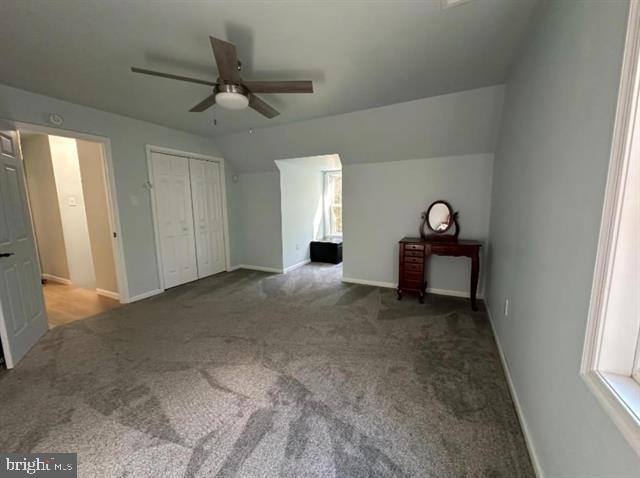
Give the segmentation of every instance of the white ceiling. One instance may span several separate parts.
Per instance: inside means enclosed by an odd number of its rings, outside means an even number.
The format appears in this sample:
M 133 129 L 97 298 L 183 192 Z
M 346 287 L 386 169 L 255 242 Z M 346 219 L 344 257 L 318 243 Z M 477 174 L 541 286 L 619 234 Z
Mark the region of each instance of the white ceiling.
M 353 111 L 447 93 L 502 83 L 538 0 L 475 0 L 442 10 L 440 0 L 406 1 L 277 1 L 208 1 L 22 0 L 3 3 L 0 18 L 0 41 L 4 51 L 0 63 L 0 83 L 175 128 L 209 136 Z M 206 113 L 188 113 L 188 109 L 210 93 L 209 87 L 132 74 L 129 69 L 132 65 L 215 81 L 216 69 L 208 39 L 209 34 L 236 43 L 245 79 L 313 79 L 315 94 L 261 95 L 282 114 L 270 121 L 252 110 L 230 111 L 217 107 Z M 214 111 L 218 124 L 213 127 Z

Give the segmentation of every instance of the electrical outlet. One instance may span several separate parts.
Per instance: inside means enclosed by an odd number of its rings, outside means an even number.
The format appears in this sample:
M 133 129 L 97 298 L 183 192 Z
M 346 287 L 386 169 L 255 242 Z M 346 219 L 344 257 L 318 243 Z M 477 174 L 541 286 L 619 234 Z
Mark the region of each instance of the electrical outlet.
M 510 304 L 509 299 L 506 299 L 504 303 L 504 316 L 508 316 L 509 314 L 509 308 Z
M 296 244 L 296 250 L 299 250 L 300 248 L 300 244 Z

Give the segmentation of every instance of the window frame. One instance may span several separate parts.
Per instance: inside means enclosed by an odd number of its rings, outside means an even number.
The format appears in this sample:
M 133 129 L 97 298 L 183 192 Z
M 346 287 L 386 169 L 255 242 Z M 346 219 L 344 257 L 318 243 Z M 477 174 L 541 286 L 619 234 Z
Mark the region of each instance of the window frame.
M 333 230 L 332 211 L 333 201 L 329 197 L 329 182 L 331 177 L 338 176 L 342 177 L 342 170 L 328 170 L 324 171 L 323 186 L 323 217 L 325 236 L 342 237 L 344 232 L 334 233 Z M 343 202 L 340 205 L 343 211 Z
M 636 452 L 640 455 L 640 379 L 638 369 L 640 362 L 640 324 L 635 320 L 611 312 L 608 308 L 624 200 L 629 168 L 632 157 L 640 153 L 640 69 L 640 11 L 639 2 L 631 1 L 630 6 L 611 151 L 598 245 L 580 374 L 607 413 Z M 627 346 L 618 349 L 604 343 L 605 333 L 615 329 L 620 322 L 639 329 L 626 331 L 623 335 Z M 634 356 L 622 355 L 620 350 L 635 351 Z M 610 366 L 603 366 L 604 361 Z

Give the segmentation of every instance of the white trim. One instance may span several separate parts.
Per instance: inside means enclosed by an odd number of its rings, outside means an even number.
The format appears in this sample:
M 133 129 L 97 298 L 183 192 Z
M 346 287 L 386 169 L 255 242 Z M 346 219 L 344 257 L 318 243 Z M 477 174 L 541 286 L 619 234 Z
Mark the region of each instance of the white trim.
M 89 141 L 101 144 L 103 151 L 103 166 L 105 166 L 105 178 L 108 207 L 107 212 L 111 231 L 116 233 L 116 237 L 112 239 L 112 243 L 117 283 L 121 302 L 126 303 L 129 297 L 128 280 L 124 251 L 121 228 L 114 168 L 110 138 L 70 130 L 11 120 L 7 120 L 19 131 L 24 131 L 65 137 Z
M 191 158 L 208 161 L 218 162 L 220 166 L 220 174 L 221 188 L 224 237 L 225 261 L 225 271 L 230 271 L 231 267 L 229 229 L 227 205 L 225 162 L 223 158 L 184 151 L 149 144 L 145 144 L 145 149 L 147 164 L 147 171 L 149 184 L 153 185 L 153 166 L 151 156 L 153 152 L 181 157 L 189 159 Z M 157 217 L 157 206 L 152 187 L 149 191 L 151 201 L 155 248 L 157 265 L 158 269 L 160 289 L 165 290 L 163 269 L 160 242 L 160 236 Z
M 252 265 L 241 264 L 241 265 L 234 266 L 233 270 L 242 269 L 253 270 L 257 271 L 273 273 L 282 274 L 283 270 L 281 269 L 269 267 L 260 266 Z
M 585 374 L 593 370 L 598 362 L 600 341 L 603 325 L 603 313 L 606 308 L 610 278 L 613 266 L 612 245 L 616 242 L 624 192 L 620 187 L 626 176 L 628 160 L 631 153 L 632 128 L 637 99 L 636 94 L 638 63 L 638 56 L 640 52 L 640 18 L 638 2 L 634 0 L 630 4 L 628 25 L 614 128 L 610 159 L 602 215 L 590 303 L 585 341 L 580 372 Z
M 342 276 L 342 282 L 351 283 L 362 285 L 366 285 L 370 286 L 388 288 L 393 288 L 393 289 L 397 288 L 397 283 L 386 282 L 374 281 L 362 279 L 346 277 Z
M 580 369 L 581 376 L 607 413 L 636 452 L 640 456 L 640 423 L 637 410 L 633 414 L 624 399 L 625 392 L 617 385 L 615 380 L 607 381 L 606 375 L 598 371 L 600 361 L 603 335 L 614 263 L 624 196 L 624 187 L 633 150 L 633 138 L 638 112 L 640 44 L 640 6 L 638 0 L 632 0 L 630 4 L 626 38 L 613 134 L 610 159 L 591 294 L 583 354 Z
M 283 273 L 287 273 L 299 268 L 310 263 L 310 259 L 307 259 L 302 261 L 291 266 L 287 267 L 283 269 Z
M 98 288 L 96 288 L 96 293 L 101 296 L 102 296 L 116 300 L 120 301 L 120 297 L 117 292 L 109 291 L 104 289 Z
M 374 281 L 356 278 L 344 277 L 341 279 L 344 282 L 377 287 L 390 288 L 397 289 L 397 283 L 388 282 Z M 431 294 L 458 297 L 469 299 L 471 295 L 467 292 L 463 291 L 434 288 L 427 288 L 426 292 Z M 477 298 L 479 299 L 483 299 L 483 295 L 478 293 Z
M 54 282 L 66 285 L 72 285 L 72 281 L 70 279 L 64 278 L 50 274 L 44 273 L 42 273 L 41 276 L 44 279 L 48 281 Z
M 605 374 L 593 371 L 582 375 L 583 379 L 594 394 L 607 413 L 627 440 L 636 451 L 640 450 L 640 436 L 637 432 L 640 426 L 640 422 L 634 412 L 628 408 L 625 402 L 619 395 L 619 391 L 611 382 L 606 379 Z M 634 385 L 637 394 L 640 388 Z M 626 377 L 630 381 L 634 381 L 630 378 Z
M 531 433 L 524 415 L 512 378 L 506 357 L 504 353 L 497 333 L 495 327 L 489 304 L 485 304 L 488 317 L 491 328 L 505 375 L 514 406 L 518 417 L 535 473 L 538 478 L 544 478 L 544 474 L 542 468 L 540 459 L 536 451 Z
M 127 303 L 131 303 L 146 299 L 163 293 L 165 291 L 161 289 L 156 289 L 151 291 L 150 291 L 130 297 Z
M 433 294 L 449 296 L 470 299 L 470 293 L 465 291 L 451 290 L 445 289 L 431 288 L 427 288 L 425 292 Z M 482 293 L 477 293 L 475 298 L 479 299 L 484 300 L 484 297 Z

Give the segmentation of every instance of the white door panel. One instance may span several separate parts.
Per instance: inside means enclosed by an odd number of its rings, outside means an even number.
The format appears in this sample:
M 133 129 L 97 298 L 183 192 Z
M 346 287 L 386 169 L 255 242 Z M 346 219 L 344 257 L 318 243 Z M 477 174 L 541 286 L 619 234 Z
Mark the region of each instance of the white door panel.
M 34 236 L 28 214 L 23 166 L 20 158 L 16 132 L 5 123 L 0 122 L 0 335 L 7 365 L 10 369 L 19 361 L 47 330 L 47 322 L 40 280 L 40 272 L 36 254 Z
M 151 158 L 155 201 L 157 208 L 156 214 L 158 223 L 160 251 L 164 284 L 166 289 L 198 278 L 196 260 L 191 193 L 188 159 L 171 155 L 153 152 Z
M 193 209 L 198 269 L 199 277 L 204 277 L 221 272 L 225 270 L 223 225 L 222 216 L 222 202 L 220 182 L 220 167 L 218 162 L 190 159 L 190 172 L 192 189 Z

